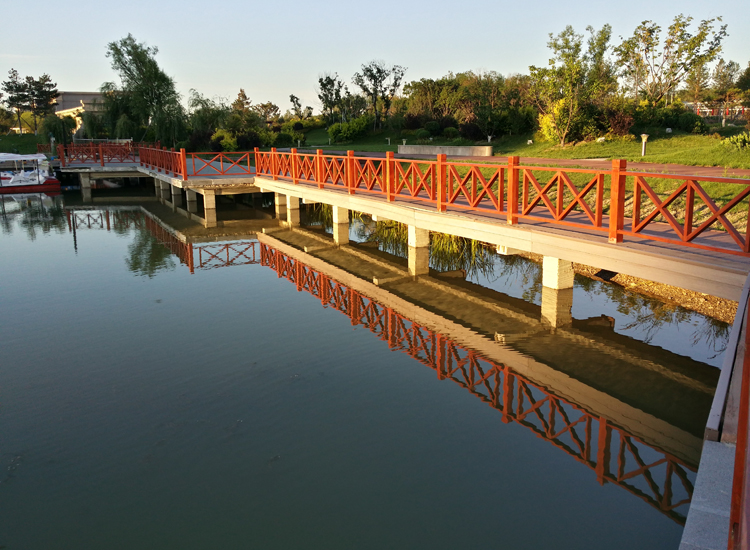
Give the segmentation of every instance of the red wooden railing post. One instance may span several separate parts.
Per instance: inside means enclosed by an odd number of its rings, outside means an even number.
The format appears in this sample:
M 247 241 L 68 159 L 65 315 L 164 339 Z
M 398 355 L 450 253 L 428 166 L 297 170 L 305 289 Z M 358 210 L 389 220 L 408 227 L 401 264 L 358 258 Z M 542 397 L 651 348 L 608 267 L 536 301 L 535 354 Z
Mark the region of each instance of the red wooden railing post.
M 354 155 L 354 151 L 348 149 L 347 153 L 346 172 L 346 182 L 349 194 L 354 194 L 355 190 L 356 180 L 355 162 Z
M 255 174 L 256 176 L 260 174 L 259 170 L 260 164 L 260 159 L 259 148 L 255 146 L 254 150 L 255 170 Z
M 612 161 L 610 193 L 609 224 L 609 243 L 619 243 L 623 242 L 624 216 L 625 190 L 627 161 L 623 159 Z
M 278 170 L 277 166 L 278 162 L 277 158 L 276 149 L 274 146 L 271 150 L 271 157 L 270 161 L 271 166 L 272 178 L 274 180 L 278 180 Z
M 513 411 L 512 409 L 514 392 L 514 376 L 509 367 L 503 366 L 502 370 L 503 378 L 503 393 L 502 414 L 501 421 L 506 424 L 511 423 Z
M 597 448 L 597 456 L 596 469 L 597 479 L 600 485 L 604 485 L 608 471 L 610 456 L 611 431 L 608 427 L 608 421 L 603 417 L 599 417 L 599 426 Z
M 104 165 L 103 143 L 99 143 L 98 150 L 100 164 L 103 168 Z
M 446 203 L 447 182 L 446 173 L 446 168 L 447 154 L 437 154 L 436 175 L 436 186 L 437 210 L 440 212 L 445 212 L 447 208 Z
M 518 202 L 520 182 L 519 181 L 519 170 L 518 168 L 520 160 L 519 156 L 508 156 L 508 187 L 507 194 L 508 198 L 507 219 L 507 224 L 518 224 Z
M 291 148 L 290 151 L 291 173 L 292 181 L 294 184 L 298 184 L 298 177 L 297 164 L 298 156 L 296 148 Z
M 58 157 L 60 158 L 61 166 L 62 168 L 66 168 L 65 148 L 63 145 L 58 145 L 57 148 Z
M 395 199 L 395 170 L 394 151 L 386 151 L 386 178 L 387 200 L 392 203 Z
M 326 160 L 323 156 L 323 149 L 315 149 L 315 179 L 318 183 L 318 189 L 323 189 L 326 183 Z
M 187 164 L 186 159 L 186 151 L 183 147 L 180 150 L 180 167 L 182 174 L 182 178 L 184 181 L 188 180 Z

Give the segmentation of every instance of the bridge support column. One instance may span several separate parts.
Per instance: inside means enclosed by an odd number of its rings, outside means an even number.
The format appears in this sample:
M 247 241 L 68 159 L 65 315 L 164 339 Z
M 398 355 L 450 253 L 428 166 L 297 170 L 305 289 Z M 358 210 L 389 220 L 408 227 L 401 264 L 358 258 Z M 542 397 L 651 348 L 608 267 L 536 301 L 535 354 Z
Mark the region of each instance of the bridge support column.
M 169 196 L 169 191 L 168 186 L 170 185 L 156 178 L 155 183 L 157 190 L 157 197 L 160 203 L 164 204 L 167 200 Z
M 183 202 L 182 191 L 179 187 L 175 186 L 171 186 L 171 199 L 173 208 L 183 208 Z
M 543 286 L 553 289 L 562 289 L 573 288 L 574 282 L 574 274 L 572 262 L 567 261 L 545 256 L 543 259 Z
M 281 221 L 285 221 L 287 216 L 287 209 L 286 196 L 282 194 L 278 193 L 274 193 L 275 212 L 277 220 Z
M 294 227 L 299 226 L 300 222 L 300 198 L 288 195 L 286 196 L 287 212 L 287 225 L 290 227 Z
M 82 172 L 79 174 L 82 197 L 84 202 L 92 202 L 91 183 L 90 174 Z
M 410 276 L 417 276 L 429 273 L 429 231 L 408 225 L 408 268 Z
M 197 202 L 197 192 L 187 189 L 186 188 L 187 207 L 187 211 L 191 213 L 195 213 L 198 211 Z
M 573 288 L 555 289 L 545 286 L 542 289 L 542 301 L 541 308 L 542 322 L 554 328 L 572 326 L 572 320 Z
M 333 235 L 334 243 L 339 246 L 349 244 L 349 210 L 341 207 L 332 206 L 333 216 Z
M 204 200 L 204 218 L 206 227 L 217 227 L 217 220 L 216 203 L 215 192 L 212 190 L 204 190 L 203 196 Z

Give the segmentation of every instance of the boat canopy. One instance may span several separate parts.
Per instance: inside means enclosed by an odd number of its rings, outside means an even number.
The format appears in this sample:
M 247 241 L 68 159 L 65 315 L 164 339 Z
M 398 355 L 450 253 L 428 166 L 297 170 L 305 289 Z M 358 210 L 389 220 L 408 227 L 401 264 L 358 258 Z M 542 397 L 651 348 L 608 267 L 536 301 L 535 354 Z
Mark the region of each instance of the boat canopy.
M 47 160 L 47 157 L 41 153 L 24 155 L 20 154 L 0 153 L 0 162 L 27 161 L 42 161 Z

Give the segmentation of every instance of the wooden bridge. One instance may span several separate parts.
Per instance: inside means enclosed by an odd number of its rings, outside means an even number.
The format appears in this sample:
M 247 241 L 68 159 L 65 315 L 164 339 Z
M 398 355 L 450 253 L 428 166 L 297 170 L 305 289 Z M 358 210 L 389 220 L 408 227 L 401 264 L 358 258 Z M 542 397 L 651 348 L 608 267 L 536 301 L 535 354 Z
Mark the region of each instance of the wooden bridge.
M 267 192 L 275 192 L 277 216 L 291 226 L 299 224 L 300 200 L 330 204 L 334 210 L 334 238 L 339 242 L 346 241 L 349 209 L 409 225 L 410 265 L 414 276 L 426 273 L 429 231 L 436 231 L 492 243 L 501 253 L 530 252 L 544 255 L 545 287 L 568 288 L 573 284 L 571 261 L 738 301 L 750 264 L 750 242 L 747 231 L 747 215 L 750 208 L 750 181 L 736 178 L 714 178 L 627 171 L 626 161 L 613 161 L 610 170 L 583 169 L 519 165 L 517 156 L 495 164 L 448 162 L 443 155 L 432 161 L 397 159 L 389 152 L 383 159 L 356 155 L 351 151 L 345 156 L 276 151 L 233 153 L 191 153 L 163 149 L 99 144 L 58 148 L 64 171 L 80 172 L 85 195 L 91 196 L 89 178 L 136 174 L 155 177 L 158 198 L 209 227 L 220 224 L 216 212 L 216 195 Z

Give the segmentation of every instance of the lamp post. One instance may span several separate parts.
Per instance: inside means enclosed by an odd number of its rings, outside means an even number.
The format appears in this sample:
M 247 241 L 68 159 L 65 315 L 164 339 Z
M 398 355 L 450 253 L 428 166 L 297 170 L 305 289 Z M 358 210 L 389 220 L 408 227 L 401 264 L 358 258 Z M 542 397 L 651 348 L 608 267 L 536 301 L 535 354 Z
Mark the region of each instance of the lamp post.
M 645 156 L 646 150 L 646 145 L 649 135 L 650 134 L 641 134 L 642 143 L 642 147 L 641 156 Z

